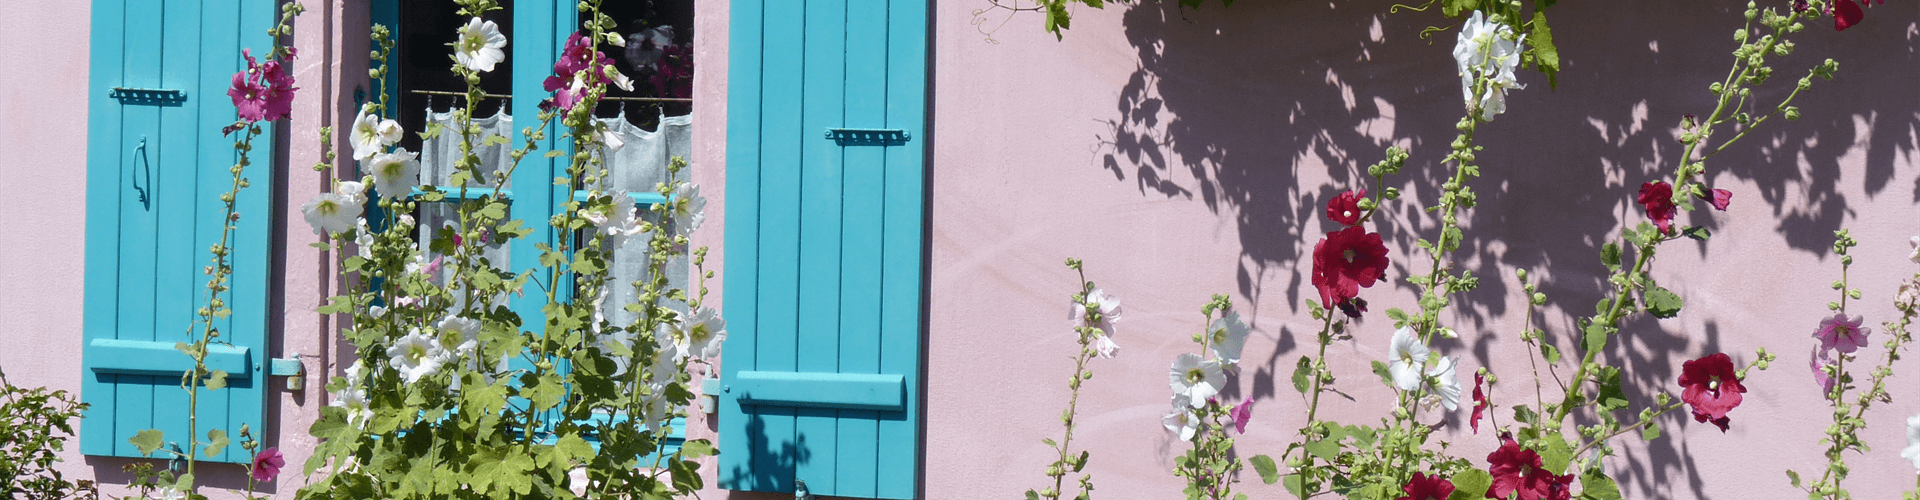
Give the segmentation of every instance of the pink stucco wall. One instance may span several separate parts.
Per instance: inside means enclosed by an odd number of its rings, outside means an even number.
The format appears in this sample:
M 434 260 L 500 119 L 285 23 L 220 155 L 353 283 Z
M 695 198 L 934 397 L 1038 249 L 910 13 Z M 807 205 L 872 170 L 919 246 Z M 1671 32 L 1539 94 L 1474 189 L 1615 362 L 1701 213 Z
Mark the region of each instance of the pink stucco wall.
M 1120 359 L 1094 361 L 1076 441 L 1093 450 L 1090 470 L 1104 498 L 1169 498 L 1181 488 L 1168 471 L 1181 446 L 1158 425 L 1167 401 L 1165 369 L 1199 325 L 1198 306 L 1214 293 L 1230 293 L 1256 330 L 1230 395 L 1255 397 L 1255 420 L 1239 443 L 1243 454 L 1280 452 L 1305 415 L 1287 380 L 1293 360 L 1310 350 L 1315 323 L 1305 316 L 1311 243 L 1331 227 L 1318 208 L 1391 143 L 1412 149 L 1408 172 L 1388 181 L 1419 207 L 1433 202 L 1436 166 L 1460 111 L 1447 34 L 1430 43 L 1413 36 L 1434 18 L 1331 3 L 1248 2 L 1183 11 L 1155 3 L 1080 10 L 1064 42 L 1039 32 L 1037 16 L 1003 14 L 973 15 L 985 0 L 935 4 L 925 484 L 926 498 L 1011 498 L 1040 485 L 1049 450 L 1038 439 L 1056 435 L 1072 341 L 1064 315 L 1075 277 L 1060 264 L 1068 255 L 1087 259 L 1089 276 L 1125 302 Z M 1920 269 L 1905 260 L 1908 236 L 1920 233 L 1919 95 L 1907 88 L 1920 77 L 1915 5 L 1892 3 L 1872 7 L 1866 24 L 1838 35 L 1816 25 L 1800 38 L 1800 52 L 1778 65 L 1782 86 L 1812 59 L 1831 56 L 1844 62 L 1839 80 L 1815 84 L 1800 122 L 1778 123 L 1710 163 L 1713 184 L 1736 193 L 1732 210 L 1682 215 L 1716 232 L 1710 244 L 1667 244 L 1653 275 L 1688 301 L 1677 320 L 1632 319 L 1608 359 L 1627 366 L 1635 405 L 1674 387 L 1678 361 L 1724 350 L 1744 362 L 1758 345 L 1782 354 L 1774 369 L 1750 375 L 1748 396 L 1727 434 L 1670 413 L 1658 441 L 1627 445 L 1607 464 L 1633 498 L 1786 497 L 1783 469 L 1817 470 L 1823 416 L 1804 358 L 1839 264 L 1826 248 L 1833 228 L 1849 227 L 1861 241 L 1853 279 L 1869 299 L 1851 309 L 1875 324 L 1892 318 L 1887 300 L 1897 280 Z M 1530 403 L 1531 386 L 1516 338 L 1526 312 L 1511 269 L 1530 268 L 1551 300 L 1532 322 L 1566 348 L 1571 322 L 1599 297 L 1594 241 L 1641 217 L 1629 202 L 1633 188 L 1672 169 L 1678 116 L 1705 113 L 1705 82 L 1723 75 L 1733 16 L 1714 5 L 1640 2 L 1630 6 L 1565 4 L 1554 11 L 1566 69 L 1556 90 L 1534 73 L 1509 101 L 1511 113 L 1482 128 L 1481 206 L 1472 212 L 1461 263 L 1483 277 L 1481 289 L 1461 299 L 1453 324 L 1464 335 L 1435 348 L 1462 356 L 1464 371 L 1487 365 L 1504 377 L 1493 396 L 1501 405 Z M 86 78 L 88 2 L 28 2 L 0 20 L 0 66 L 34 70 L 0 73 L 0 215 L 17 214 L 0 244 L 0 361 L 14 383 L 78 390 L 85 179 L 85 89 Z M 272 355 L 300 355 L 310 373 L 332 373 L 339 351 L 328 320 L 310 311 L 338 285 L 305 224 L 289 214 L 325 184 L 309 167 L 320 157 L 310 131 L 349 117 L 366 22 L 360 1 L 311 0 L 297 30 L 302 88 L 280 162 L 279 269 Z M 1386 396 L 1365 366 L 1384 355 L 1391 326 L 1377 311 L 1412 305 L 1403 277 L 1427 270 L 1409 257 L 1413 239 L 1433 231 L 1416 209 L 1395 205 L 1379 224 L 1394 254 L 1393 282 L 1366 290 L 1375 313 L 1329 350 L 1340 388 L 1356 400 L 1329 398 L 1331 418 L 1354 423 L 1380 414 Z M 694 178 L 709 198 L 709 221 L 694 243 L 712 247 L 709 268 L 723 271 L 726 2 L 698 3 Z M 1871 455 L 1850 458 L 1857 498 L 1889 498 L 1909 484 L 1915 471 L 1899 457 L 1904 417 L 1920 411 L 1919 370 L 1905 360 L 1896 367 L 1895 402 L 1869 414 Z M 301 464 L 310 445 L 303 431 L 325 400 L 316 383 L 295 394 L 277 386 L 268 439 Z M 65 469 L 71 475 L 123 483 L 118 460 L 82 457 L 69 449 Z M 1483 457 L 1493 440 L 1467 432 L 1458 413 L 1441 434 L 1469 457 Z M 1282 493 L 1250 480 L 1241 485 L 1257 497 Z M 298 475 L 276 484 L 276 498 L 290 498 Z M 708 490 L 702 498 L 780 498 Z M 711 435 L 706 421 L 695 419 L 693 436 Z
M 1380 310 L 1415 307 L 1406 277 L 1429 269 L 1411 256 L 1415 237 L 1434 237 L 1434 222 L 1417 209 L 1434 203 L 1442 158 L 1462 108 L 1449 31 L 1427 42 L 1415 35 L 1439 16 L 1383 13 L 1385 5 L 1342 2 L 1239 2 L 1182 11 L 1163 1 L 1078 9 L 1064 42 L 1040 31 L 1036 13 L 975 15 L 985 0 L 937 3 L 926 471 L 928 498 L 1012 498 L 1040 485 L 1051 456 L 1041 437 L 1057 437 L 1074 343 L 1065 314 L 1076 277 L 1061 264 L 1069 256 L 1086 259 L 1087 276 L 1124 303 L 1119 359 L 1093 361 L 1075 441 L 1090 449 L 1097 497 L 1177 498 L 1183 485 L 1168 472 L 1185 445 L 1160 428 L 1168 404 L 1167 368 L 1201 326 L 1199 308 L 1213 293 L 1228 293 L 1256 330 L 1227 396 L 1255 398 L 1254 415 L 1238 453 L 1280 453 L 1305 419 L 1305 404 L 1288 381 L 1295 359 L 1312 352 L 1318 323 L 1306 315 L 1312 244 L 1335 225 L 1320 214 L 1328 197 L 1349 187 L 1392 144 L 1411 149 L 1408 170 L 1386 182 L 1410 195 L 1383 213 L 1379 225 L 1392 253 L 1391 281 L 1364 291 L 1374 311 L 1328 353 L 1340 390 L 1356 398 L 1324 397 L 1322 414 L 1346 423 L 1374 423 L 1392 403 L 1367 366 L 1384 358 L 1393 327 Z M 1666 435 L 1648 444 L 1628 444 L 1605 464 L 1633 498 L 1792 498 L 1783 470 L 1819 471 L 1826 416 L 1806 365 L 1839 265 L 1829 249 L 1833 229 L 1848 226 L 1861 241 L 1852 278 L 1868 297 L 1850 308 L 1873 324 L 1892 319 L 1895 281 L 1920 270 L 1905 258 L 1920 224 L 1916 125 L 1920 125 L 1915 5 L 1874 5 L 1864 25 L 1838 34 L 1818 21 L 1797 39 L 1800 51 L 1778 63 L 1773 89 L 1787 89 L 1807 65 L 1829 56 L 1843 61 L 1838 80 L 1816 82 L 1796 123 L 1777 122 L 1709 163 L 1711 184 L 1736 193 L 1729 212 L 1686 212 L 1680 220 L 1713 228 L 1711 243 L 1675 242 L 1663 247 L 1652 276 L 1688 300 L 1680 319 L 1631 318 L 1608 360 L 1626 367 L 1636 412 L 1658 390 L 1677 393 L 1678 362 L 1721 350 L 1744 362 L 1762 345 L 1781 355 L 1771 370 L 1750 375 L 1747 397 L 1727 434 L 1675 412 L 1660 419 Z M 1596 242 L 1644 218 L 1631 201 L 1636 187 L 1674 169 L 1680 115 L 1710 113 L 1706 84 L 1725 75 L 1738 15 L 1727 2 L 1561 3 L 1552 13 L 1565 69 L 1555 90 L 1540 75 L 1524 71 L 1505 115 L 1480 128 L 1480 207 L 1470 212 L 1459 264 L 1481 276 L 1481 288 L 1460 298 L 1448 322 L 1463 335 L 1434 347 L 1463 359 L 1462 373 L 1488 365 L 1503 378 L 1492 397 L 1502 406 L 1534 403 L 1520 336 L 1526 311 L 1512 269 L 1529 268 L 1550 300 L 1532 322 L 1569 353 L 1572 317 L 1590 314 L 1601 284 Z M 1913 485 L 1915 470 L 1897 454 L 1905 446 L 1903 418 L 1920 411 L 1920 368 L 1909 359 L 1896 366 L 1894 401 L 1868 415 L 1870 456 L 1848 456 L 1856 498 L 1893 498 Z M 1467 432 L 1462 411 L 1448 417 L 1439 436 L 1482 467 L 1495 438 Z M 1242 487 L 1256 498 L 1285 496 L 1249 475 Z

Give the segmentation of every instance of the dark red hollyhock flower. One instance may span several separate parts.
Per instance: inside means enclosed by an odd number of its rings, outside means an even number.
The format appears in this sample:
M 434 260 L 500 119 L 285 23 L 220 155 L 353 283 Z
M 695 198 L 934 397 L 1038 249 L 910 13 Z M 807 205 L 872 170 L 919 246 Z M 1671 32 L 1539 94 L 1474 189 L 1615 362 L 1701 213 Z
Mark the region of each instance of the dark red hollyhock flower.
M 1638 194 L 1638 202 L 1644 206 L 1649 216 L 1662 233 L 1666 232 L 1670 229 L 1671 221 L 1675 215 L 1676 208 L 1672 201 L 1672 187 L 1663 181 L 1644 183 Z
M 1544 471 L 1538 471 L 1535 476 L 1540 482 L 1543 493 L 1542 500 L 1571 500 L 1571 484 L 1574 478 L 1573 474 L 1557 475 Z
M 1367 302 L 1361 298 L 1356 297 L 1337 304 L 1341 311 L 1354 319 L 1361 319 L 1363 313 L 1367 311 Z
M 1730 204 L 1732 193 L 1724 189 L 1710 189 L 1709 196 L 1705 197 L 1716 210 L 1725 211 Z
M 1484 380 L 1484 374 L 1476 373 L 1475 378 L 1475 384 L 1472 396 L 1475 403 L 1472 412 L 1470 422 L 1474 433 L 1477 434 L 1479 422 L 1483 415 L 1484 410 L 1490 408 L 1490 402 L 1486 397 L 1482 389 L 1482 384 Z
M 1378 233 L 1368 233 L 1359 227 L 1351 227 L 1346 229 L 1330 233 L 1316 245 L 1313 257 L 1312 282 L 1318 290 L 1323 304 L 1338 304 L 1356 297 L 1360 287 L 1369 287 L 1382 278 L 1388 265 L 1387 250 Z
M 1682 400 L 1691 406 L 1696 421 L 1713 423 L 1725 432 L 1731 419 L 1726 414 L 1741 403 L 1745 389 L 1736 373 L 1731 359 L 1725 353 L 1717 353 L 1695 360 L 1683 362 L 1682 373 L 1678 380 L 1683 387 Z
M 1793 7 L 1794 12 L 1803 12 L 1810 8 L 1810 6 L 1807 0 L 1795 0 Z
M 1535 451 L 1523 448 L 1509 436 L 1503 436 L 1503 444 L 1487 457 L 1492 467 L 1488 470 L 1493 478 L 1485 498 L 1508 499 L 1516 492 L 1520 492 L 1523 499 L 1531 500 L 1539 498 L 1540 494 L 1526 489 L 1526 478 L 1542 467 L 1541 459 Z
M 1864 18 L 1864 13 L 1860 6 L 1851 0 L 1837 0 L 1833 5 L 1832 11 L 1836 31 L 1842 31 L 1859 23 Z
M 1329 201 L 1326 208 L 1327 217 L 1344 225 L 1353 226 L 1359 224 L 1363 212 L 1359 206 L 1359 201 L 1365 198 L 1366 194 L 1364 189 L 1343 192 Z
M 1397 500 L 1446 500 L 1456 488 L 1449 480 L 1436 475 L 1430 476 L 1420 472 L 1415 472 L 1413 478 L 1402 488 L 1406 495 L 1398 498 Z

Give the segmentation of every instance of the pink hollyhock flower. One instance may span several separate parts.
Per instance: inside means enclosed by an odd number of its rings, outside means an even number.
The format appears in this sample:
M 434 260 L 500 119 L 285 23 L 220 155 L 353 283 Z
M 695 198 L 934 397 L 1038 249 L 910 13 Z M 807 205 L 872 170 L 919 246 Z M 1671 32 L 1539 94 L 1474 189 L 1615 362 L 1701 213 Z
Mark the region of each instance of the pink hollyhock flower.
M 1644 183 L 1638 194 L 1637 201 L 1645 207 L 1649 217 L 1663 233 L 1669 231 L 1672 220 L 1676 213 L 1676 208 L 1672 201 L 1672 187 L 1663 181 L 1654 182 Z
M 1490 402 L 1485 395 L 1482 389 L 1482 385 L 1484 381 L 1484 373 L 1476 373 L 1475 378 L 1475 385 L 1472 394 L 1475 403 L 1471 415 L 1470 423 L 1474 433 L 1477 434 L 1479 422 L 1483 416 L 1484 411 L 1490 407 Z
M 1815 349 L 1812 354 L 1810 361 L 1810 366 L 1813 372 L 1815 380 L 1823 389 L 1822 395 L 1830 395 L 1838 378 L 1829 375 L 1824 368 L 1835 364 L 1834 360 L 1829 356 L 1827 351 Z
M 285 68 L 286 61 L 271 59 L 261 64 L 251 55 L 249 50 L 243 49 L 243 57 L 247 63 L 247 68 L 233 76 L 228 94 L 233 101 L 241 119 L 250 122 L 279 120 L 289 115 L 292 101 L 296 89 L 293 78 Z M 288 50 L 288 61 L 295 57 L 296 52 Z
M 1381 280 L 1388 265 L 1387 250 L 1378 233 L 1366 233 L 1361 227 L 1352 227 L 1331 233 L 1316 245 L 1313 257 L 1312 282 L 1318 290 L 1323 304 L 1337 304 L 1356 297 L 1360 287 L 1370 287 L 1377 281 Z
M 1359 201 L 1365 197 L 1365 190 L 1351 190 L 1340 194 L 1327 202 L 1326 213 L 1329 219 L 1348 226 L 1358 225 L 1363 212 L 1359 206 Z
M 1831 13 L 1834 17 L 1834 26 L 1837 31 L 1842 31 L 1859 23 L 1864 18 L 1864 13 L 1860 6 L 1851 0 L 1838 0 L 1833 4 Z
M 1099 357 L 1111 359 L 1117 356 L 1121 349 L 1108 335 L 1099 335 L 1095 338 L 1094 345 L 1096 352 Z
M 268 89 L 251 79 L 247 78 L 247 73 L 243 71 L 233 75 L 231 86 L 228 93 L 237 109 L 239 117 L 246 121 L 253 122 L 263 120 L 266 114 L 266 101 L 265 96 Z
M 1691 406 L 1696 421 L 1713 423 L 1725 432 L 1731 419 L 1726 414 L 1741 403 L 1745 391 L 1730 359 L 1725 353 L 1717 353 L 1695 360 L 1683 362 L 1682 371 L 1678 381 L 1683 387 L 1682 400 Z
M 1446 500 L 1456 488 L 1449 480 L 1436 475 L 1429 476 L 1420 472 L 1415 472 L 1413 478 L 1402 488 L 1406 495 L 1398 498 L 1397 500 Z
M 1837 349 L 1844 353 L 1851 353 L 1867 343 L 1866 338 L 1870 330 L 1862 326 L 1862 317 L 1858 315 L 1849 318 L 1843 313 L 1836 313 L 1834 316 L 1821 320 L 1820 327 L 1812 336 L 1821 340 L 1821 350 L 1828 350 Z
M 1250 418 L 1251 405 L 1253 401 L 1249 394 L 1240 404 L 1233 407 L 1229 412 L 1229 414 L 1235 426 L 1236 433 L 1245 434 L 1244 429 Z
M 280 451 L 275 447 L 267 447 L 255 456 L 252 462 L 251 475 L 254 480 L 260 482 L 268 482 L 274 480 L 285 465 L 285 461 Z

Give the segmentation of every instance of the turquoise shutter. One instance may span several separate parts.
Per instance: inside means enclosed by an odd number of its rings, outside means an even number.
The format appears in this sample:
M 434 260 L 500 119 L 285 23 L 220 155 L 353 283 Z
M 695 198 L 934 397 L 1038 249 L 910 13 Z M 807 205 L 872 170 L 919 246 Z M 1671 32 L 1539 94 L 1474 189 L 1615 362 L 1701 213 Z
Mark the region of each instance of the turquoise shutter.
M 227 91 L 232 74 L 245 68 L 240 47 L 270 48 L 265 32 L 276 15 L 274 2 L 263 0 L 157 0 L 128 2 L 95 1 L 92 9 L 83 370 L 82 397 L 91 407 L 81 425 L 81 451 L 89 455 L 140 456 L 126 440 L 141 429 L 160 428 L 170 444 L 186 442 L 189 399 L 179 384 L 192 359 L 174 349 L 176 342 L 188 341 L 196 310 L 207 305 L 204 267 L 210 263 L 208 249 L 220 239 L 222 203 L 216 198 L 229 188 L 235 156 L 230 137 L 222 137 L 219 130 L 237 118 Z M 248 176 L 254 187 L 242 192 L 237 209 L 243 216 L 232 241 L 232 291 L 224 296 L 235 312 L 216 324 L 229 346 L 216 346 L 208 365 L 229 372 L 229 389 L 200 392 L 198 431 L 219 428 L 234 434 L 243 423 L 260 432 L 265 398 L 265 340 L 269 269 L 273 135 L 270 131 L 256 141 Z M 231 446 L 214 460 L 235 462 L 247 460 L 244 450 Z
M 922 440 L 920 435 L 922 366 L 927 62 L 927 2 L 915 0 L 735 0 L 731 6 L 730 41 L 725 303 L 729 334 L 722 363 L 719 476 L 723 487 L 736 490 L 790 492 L 801 479 L 811 494 L 863 498 L 913 498 L 919 493 Z

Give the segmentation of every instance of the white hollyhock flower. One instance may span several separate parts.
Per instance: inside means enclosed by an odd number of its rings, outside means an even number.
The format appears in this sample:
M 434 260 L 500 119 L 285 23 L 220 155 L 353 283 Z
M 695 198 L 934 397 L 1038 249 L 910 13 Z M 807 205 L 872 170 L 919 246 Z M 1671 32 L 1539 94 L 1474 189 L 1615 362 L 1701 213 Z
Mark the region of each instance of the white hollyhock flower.
M 1389 371 L 1394 381 L 1395 386 L 1402 390 L 1409 391 L 1418 388 L 1421 382 L 1421 375 L 1430 351 L 1415 335 L 1411 327 L 1402 327 L 1397 330 L 1392 338 L 1391 343 Z
M 456 316 L 450 316 L 440 321 L 436 326 L 441 331 L 440 342 L 445 352 L 452 358 L 469 356 L 475 353 L 478 347 L 478 341 L 477 337 L 482 325 L 480 321 L 474 319 Z
M 480 17 L 475 17 L 458 30 L 458 37 L 455 43 L 455 58 L 458 63 L 473 71 L 484 72 L 492 71 L 496 64 L 504 60 L 505 55 L 502 49 L 507 43 L 505 36 L 500 32 L 497 25 L 491 21 L 483 21 Z
M 375 240 L 374 234 L 368 225 L 367 220 L 362 217 L 356 220 L 358 230 L 355 238 L 356 252 L 358 256 L 364 259 L 373 259 L 373 247 Z M 378 317 L 377 313 L 374 317 Z
M 578 212 L 580 216 L 595 224 L 597 232 L 604 237 L 603 241 L 613 249 L 618 249 L 630 238 L 647 234 L 647 225 L 637 217 L 637 209 L 616 204 L 607 208 L 611 213 L 603 213 L 596 210 L 582 209 Z
M 390 357 L 390 365 L 400 372 L 404 381 L 409 384 L 417 383 L 421 378 L 435 373 L 443 363 L 443 351 L 434 339 L 422 333 L 419 329 L 415 328 L 395 342 L 386 352 Z
M 1119 352 L 1121 348 L 1112 340 L 1110 336 L 1102 334 L 1095 337 L 1094 342 L 1094 347 L 1097 354 L 1103 358 L 1114 358 Z
M 322 193 L 302 206 L 302 212 L 305 219 L 313 228 L 316 234 L 340 233 L 353 229 L 363 210 L 362 204 L 354 203 L 352 199 L 339 193 Z
M 1920 469 L 1920 414 L 1907 418 L 1907 434 L 1909 445 L 1901 451 L 1901 457 L 1912 462 L 1917 469 Z
M 1091 306 L 1097 311 L 1101 318 L 1100 324 L 1094 325 L 1086 325 L 1100 329 L 1106 336 L 1114 334 L 1113 324 L 1119 321 L 1122 315 L 1121 305 L 1117 298 L 1106 293 L 1098 287 L 1087 293 L 1084 305 L 1078 303 L 1072 304 L 1070 311 L 1070 319 L 1078 324 L 1085 321 L 1087 314 L 1087 306 Z
M 1916 263 L 1920 263 L 1920 236 L 1914 236 L 1910 238 L 1910 243 L 1914 248 L 1909 257 L 1910 260 Z
M 688 354 L 697 354 L 704 359 L 711 359 L 719 356 L 726 337 L 725 322 L 715 309 L 702 307 L 695 311 L 690 319 L 685 324 L 684 333 L 687 339 Z
M 1217 358 L 1226 364 L 1236 364 L 1240 359 L 1245 343 L 1250 332 L 1250 327 L 1241 320 L 1237 311 L 1229 311 L 1213 322 L 1209 328 L 1210 335 L 1209 346 Z
M 1449 411 L 1457 409 L 1462 391 L 1457 376 L 1457 357 L 1443 357 L 1438 360 L 1426 372 L 1428 379 L 1427 386 L 1430 393 L 1439 397 L 1441 405 Z
M 1507 89 L 1524 88 L 1516 80 L 1515 71 L 1525 44 L 1518 41 L 1508 26 L 1487 21 L 1483 13 L 1476 11 L 1462 26 L 1458 41 L 1453 52 L 1463 83 L 1463 96 L 1470 108 L 1479 109 L 1483 120 L 1492 120 L 1493 116 L 1505 112 L 1505 94 Z M 1473 85 L 1477 76 L 1484 76 L 1489 86 L 1478 103 L 1473 100 Z
M 363 183 L 354 181 L 341 181 L 336 187 L 335 192 L 345 197 L 350 201 L 357 205 L 361 205 L 365 204 L 367 200 L 366 193 L 366 188 Z M 362 224 L 364 227 L 364 220 L 362 220 Z
M 364 106 L 356 117 L 349 139 L 349 143 L 353 150 L 354 160 L 366 160 L 382 152 L 385 147 L 397 143 L 402 137 L 403 131 L 398 123 L 391 119 L 383 119 L 378 115 L 373 113 L 373 106 Z
M 1188 441 L 1192 440 L 1197 430 L 1199 419 L 1186 405 L 1184 400 L 1176 396 L 1173 402 L 1173 407 L 1168 414 L 1163 417 L 1163 426 L 1169 430 L 1179 435 L 1182 441 Z
M 676 187 L 672 202 L 673 212 L 673 217 L 677 224 L 675 228 L 677 233 L 682 236 L 689 235 L 704 223 L 704 211 L 707 201 L 699 192 L 699 186 L 688 182 L 681 182 Z
M 591 483 L 588 476 L 587 470 L 583 467 L 572 469 L 568 474 L 569 482 L 568 490 L 578 497 L 584 497 Z
M 413 188 L 420 184 L 420 167 L 416 153 L 400 148 L 392 152 L 374 155 L 366 167 L 381 197 L 385 199 L 404 198 L 410 196 Z
M 1203 407 L 1209 398 L 1213 397 L 1225 383 L 1225 375 L 1219 362 L 1214 360 L 1202 360 L 1200 356 L 1192 353 L 1185 353 L 1176 358 L 1170 372 L 1170 385 L 1175 395 L 1186 398 L 1189 406 L 1196 408 Z
M 334 399 L 328 406 L 343 408 L 347 413 L 348 424 L 357 427 L 363 428 L 370 419 L 373 413 L 367 405 L 366 391 L 356 385 L 350 385 L 338 392 L 333 393 Z

